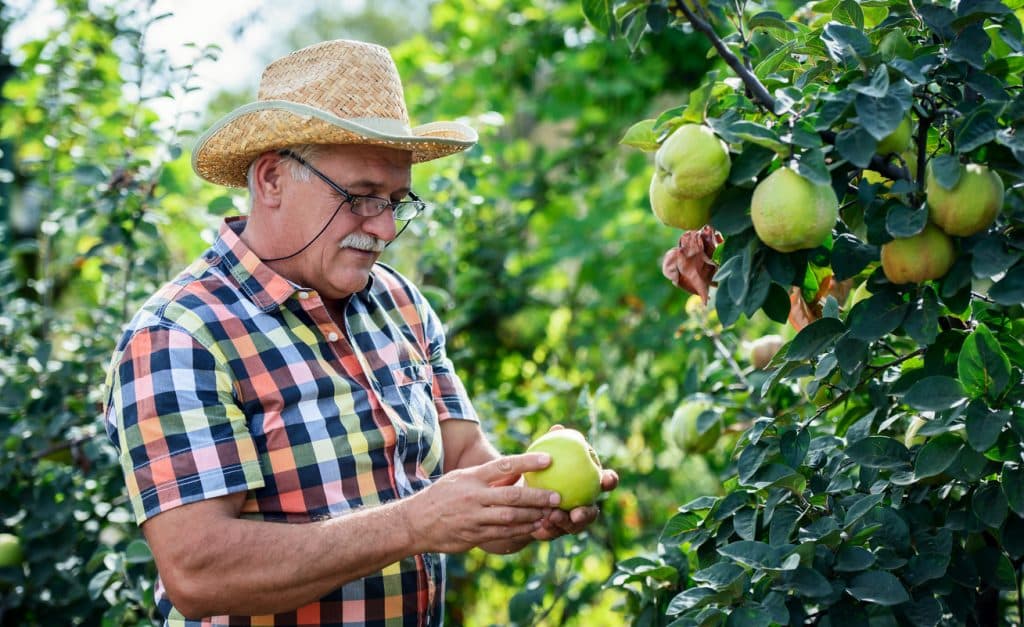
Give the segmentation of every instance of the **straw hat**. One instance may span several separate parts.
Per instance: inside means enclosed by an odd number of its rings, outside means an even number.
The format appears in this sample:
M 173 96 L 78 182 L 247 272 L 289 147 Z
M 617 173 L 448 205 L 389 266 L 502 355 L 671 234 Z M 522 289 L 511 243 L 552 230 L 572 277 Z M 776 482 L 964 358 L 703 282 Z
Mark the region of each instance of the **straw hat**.
M 264 152 L 297 144 L 358 144 L 381 145 L 413 152 L 413 162 L 427 161 L 466 150 L 476 142 L 477 134 L 471 127 L 455 122 L 436 122 L 410 128 L 401 82 L 394 61 L 386 48 L 364 42 L 338 40 L 320 43 L 294 52 L 271 63 L 261 75 L 257 101 L 238 108 L 220 120 L 198 139 L 192 157 L 193 168 L 202 178 L 221 185 L 245 187 L 248 165 Z

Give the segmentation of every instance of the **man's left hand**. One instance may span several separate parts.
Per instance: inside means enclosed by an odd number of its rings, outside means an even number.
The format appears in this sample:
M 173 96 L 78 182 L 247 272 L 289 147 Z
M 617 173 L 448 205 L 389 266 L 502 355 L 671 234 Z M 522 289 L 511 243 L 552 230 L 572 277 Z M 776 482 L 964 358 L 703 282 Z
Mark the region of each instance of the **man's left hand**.
M 551 540 L 564 535 L 580 533 L 597 518 L 600 508 L 596 505 L 576 507 L 570 511 L 555 509 L 542 521 L 542 527 L 531 534 L 535 540 Z M 603 492 L 611 491 L 617 487 L 619 480 L 618 474 L 614 470 L 606 469 L 602 471 L 601 487 Z

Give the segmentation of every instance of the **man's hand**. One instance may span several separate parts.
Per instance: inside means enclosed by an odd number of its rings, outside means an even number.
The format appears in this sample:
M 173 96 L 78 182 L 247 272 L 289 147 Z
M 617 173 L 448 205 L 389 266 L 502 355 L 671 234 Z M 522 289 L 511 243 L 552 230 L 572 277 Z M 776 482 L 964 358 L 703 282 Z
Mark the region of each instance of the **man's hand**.
M 550 456 L 541 452 L 501 457 L 477 466 L 450 471 L 434 484 L 406 500 L 404 509 L 414 544 L 420 552 L 436 552 L 453 553 L 465 551 L 478 546 L 517 537 L 527 537 L 543 528 L 544 521 L 557 507 L 560 497 L 554 492 L 514 484 L 523 473 L 543 469 L 551 463 Z
M 596 519 L 599 513 L 599 507 L 595 505 L 576 507 L 568 512 L 558 509 L 554 509 L 542 520 L 541 527 L 530 534 L 535 540 L 550 540 L 568 534 L 576 534 L 582 531 Z M 617 487 L 619 480 L 617 473 L 610 469 L 602 470 L 601 486 L 603 492 L 611 491 Z

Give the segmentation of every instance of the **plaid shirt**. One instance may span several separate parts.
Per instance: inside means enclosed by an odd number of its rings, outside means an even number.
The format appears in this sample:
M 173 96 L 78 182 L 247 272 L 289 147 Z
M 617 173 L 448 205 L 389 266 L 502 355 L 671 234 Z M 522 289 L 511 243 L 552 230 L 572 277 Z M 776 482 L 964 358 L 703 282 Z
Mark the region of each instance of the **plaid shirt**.
M 108 377 L 107 432 L 119 453 L 137 523 L 177 506 L 242 491 L 247 493 L 241 516 L 257 520 L 296 523 L 343 515 L 354 509 L 408 496 L 437 480 L 443 469 L 439 422 L 449 419 L 478 420 L 446 353 L 443 327 L 425 299 L 407 280 L 388 267 L 377 263 L 367 286 L 348 300 L 342 329 L 333 322 L 317 293 L 298 287 L 263 264 L 237 237 L 245 222 L 236 217 L 225 222 L 217 241 L 203 256 L 151 298 L 129 324 L 115 352 Z M 426 553 L 400 561 L 293 612 L 266 617 L 216 617 L 190 622 L 172 607 L 161 581 L 157 582 L 157 603 L 168 625 L 434 625 L 443 621 L 444 556 Z

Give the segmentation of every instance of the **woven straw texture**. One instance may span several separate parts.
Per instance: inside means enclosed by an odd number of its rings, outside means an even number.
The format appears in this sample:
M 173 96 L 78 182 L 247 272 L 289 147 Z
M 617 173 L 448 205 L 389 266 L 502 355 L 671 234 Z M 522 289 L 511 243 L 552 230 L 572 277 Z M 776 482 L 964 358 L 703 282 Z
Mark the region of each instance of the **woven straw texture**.
M 386 48 L 362 42 L 339 40 L 317 44 L 290 54 L 271 63 L 263 72 L 256 102 L 240 107 L 217 122 L 197 141 L 192 160 L 193 168 L 204 179 L 227 186 L 245 187 L 248 165 L 263 152 L 298 144 L 354 144 L 381 145 L 413 152 L 413 162 L 428 161 L 467 149 L 477 141 L 477 134 L 470 127 L 454 122 L 435 122 L 410 129 L 404 94 L 396 66 Z

